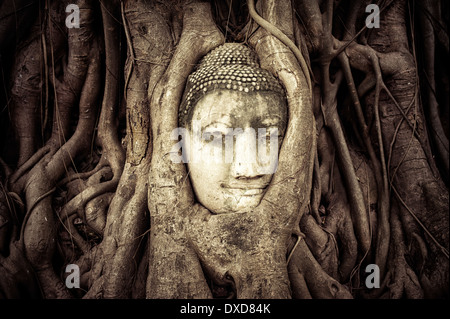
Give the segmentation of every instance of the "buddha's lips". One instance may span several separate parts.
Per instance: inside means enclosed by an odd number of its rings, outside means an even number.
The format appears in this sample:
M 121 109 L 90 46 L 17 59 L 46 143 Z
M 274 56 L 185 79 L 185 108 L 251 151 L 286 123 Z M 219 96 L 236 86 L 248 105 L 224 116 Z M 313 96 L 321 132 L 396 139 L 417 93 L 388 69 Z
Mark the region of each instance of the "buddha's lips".
M 261 187 L 255 187 L 244 186 L 240 187 L 223 187 L 226 191 L 233 195 L 240 196 L 255 196 L 264 193 L 266 186 Z

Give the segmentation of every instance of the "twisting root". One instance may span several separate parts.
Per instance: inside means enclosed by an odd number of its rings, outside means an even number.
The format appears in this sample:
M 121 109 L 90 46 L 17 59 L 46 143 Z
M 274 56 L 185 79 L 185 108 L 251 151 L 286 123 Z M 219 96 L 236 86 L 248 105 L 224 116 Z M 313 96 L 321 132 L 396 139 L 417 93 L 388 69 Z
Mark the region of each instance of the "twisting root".
M 124 150 L 120 144 L 118 134 L 118 127 L 117 112 L 119 104 L 120 58 L 119 26 L 117 22 L 117 9 L 118 1 L 109 1 L 101 4 L 101 8 L 103 20 L 105 41 L 106 61 L 105 66 L 106 70 L 104 94 L 101 108 L 97 138 L 98 142 L 102 149 L 102 155 L 99 162 L 94 169 L 89 172 L 76 174 L 63 180 L 59 183 L 63 184 L 77 178 L 86 178 L 98 172 L 104 167 L 108 165 L 111 169 L 113 174 L 113 178 L 106 182 L 96 185 L 89 186 L 85 189 L 68 203 L 64 207 L 60 213 L 63 223 L 67 224 L 67 219 L 73 220 L 73 213 L 79 213 L 79 217 L 86 221 L 83 214 L 85 205 L 93 199 L 103 194 L 110 192 L 115 191 L 121 177 L 125 158 Z M 86 253 L 87 247 L 76 232 L 71 233 L 72 236 L 77 236 L 77 242 L 83 246 Z
M 382 74 L 379 62 L 374 50 L 371 49 L 372 54 L 370 56 L 376 79 L 374 108 L 375 122 L 379 148 L 380 160 L 380 165 L 382 173 L 382 180 L 378 181 L 380 184 L 379 189 L 380 201 L 381 199 L 378 220 L 378 228 L 376 252 L 376 263 L 380 268 L 380 273 L 382 277 L 385 272 L 385 267 L 388 255 L 390 235 L 389 218 L 390 205 L 389 204 L 389 192 L 388 175 L 384 150 L 380 117 L 379 104 L 380 93 L 382 88 Z
M 292 285 L 293 297 L 297 299 L 315 298 L 322 299 L 353 299 L 347 288 L 331 277 L 323 270 L 311 253 L 306 242 L 301 240 L 298 244 L 297 248 L 293 253 L 292 258 L 288 266 L 289 277 Z
M 69 164 L 73 163 L 73 159 L 82 154 L 89 149 L 96 121 L 96 107 L 99 90 L 100 69 L 98 45 L 96 41 L 92 45 L 88 44 L 76 49 L 87 50 L 87 52 L 78 52 L 84 56 L 89 56 L 87 63 L 87 76 L 84 83 L 79 104 L 79 119 L 74 135 L 55 154 L 45 157 L 30 171 L 25 194 L 28 203 L 33 203 L 51 188 L 64 173 Z M 42 286 L 45 297 L 55 298 L 57 297 L 70 298 L 70 295 L 52 268 L 52 258 L 55 247 L 55 219 L 54 219 L 51 199 L 47 197 L 39 201 L 29 214 L 28 222 L 24 224 L 23 238 L 26 256 L 35 270 Z M 81 39 L 91 43 L 90 25 L 86 25 L 75 33 L 80 32 L 85 36 L 77 37 L 77 41 Z M 86 21 L 90 21 L 89 17 L 92 13 L 89 5 L 83 2 L 79 4 L 86 9 Z M 69 68 L 76 69 L 75 63 L 84 63 L 83 59 L 72 62 Z M 62 132 L 57 128 L 57 135 Z M 82 72 L 81 68 L 75 72 Z
M 396 205 L 393 205 L 391 212 L 390 221 L 392 228 L 392 243 L 393 255 L 391 269 L 392 273 L 391 282 L 388 286 L 390 291 L 390 298 L 397 299 L 404 297 L 409 298 L 421 299 L 424 297 L 423 292 L 416 274 L 411 269 L 405 259 L 406 251 L 403 236 L 402 225 L 398 215 L 398 209 Z
M 21 189 L 18 188 L 17 185 L 18 180 L 28 171 L 38 163 L 43 157 L 47 155 L 50 150 L 50 146 L 44 146 L 33 154 L 28 160 L 24 163 L 13 173 L 11 175 L 8 182 L 12 190 L 16 192 L 21 192 Z
M 408 206 L 401 197 L 397 190 L 396 189 L 393 185 L 391 185 L 392 189 L 397 197 L 399 201 L 411 215 L 414 219 L 420 226 L 424 232 L 425 232 L 438 248 L 444 255 L 448 260 L 449 257 L 449 251 L 436 240 L 435 236 L 433 236 L 423 223 L 420 220 L 417 216 Z
M 327 9 L 324 21 L 324 34 L 321 53 L 321 66 L 324 120 L 326 124 L 330 129 L 335 142 L 336 150 L 341 162 L 341 167 L 344 180 L 348 189 L 348 195 L 356 234 L 360 248 L 364 255 L 369 251 L 371 244 L 371 240 L 368 213 L 365 208 L 363 196 L 358 180 L 357 180 L 354 168 L 337 109 L 336 93 L 343 76 L 341 71 L 337 73 L 333 84 L 330 80 L 330 69 L 331 58 L 335 52 L 333 48 L 333 37 L 331 33 L 331 29 L 333 12 L 333 1 L 327 0 Z
M 36 150 L 38 143 L 38 132 L 39 116 L 38 107 L 40 99 L 40 93 L 39 84 L 41 76 L 42 54 L 36 59 L 35 54 L 40 51 L 41 40 L 37 30 L 32 30 L 30 34 L 28 45 L 20 51 L 16 59 L 13 76 L 14 80 L 14 84 L 11 91 L 12 95 L 12 120 L 14 124 L 13 128 L 18 139 L 19 152 L 19 156 L 17 165 L 20 166 L 30 158 Z
M 63 186 L 75 180 L 87 179 L 98 172 L 107 165 L 106 161 L 104 157 L 101 157 L 100 161 L 97 164 L 93 169 L 87 172 L 77 173 L 75 173 L 65 178 L 58 182 L 58 186 Z
M 312 86 L 309 69 L 307 64 L 300 50 L 293 41 L 274 25 L 267 21 L 258 14 L 255 9 L 254 0 L 247 0 L 248 10 L 249 8 L 249 13 L 256 23 L 263 27 L 267 31 L 278 39 L 291 50 L 297 59 L 304 74 L 309 88 L 312 96 Z
M 424 4 L 424 8 L 420 8 L 418 11 L 419 21 L 422 34 L 422 41 L 424 41 L 423 49 L 424 57 L 424 76 L 426 80 L 425 91 L 428 104 L 428 108 L 426 108 L 428 117 L 431 123 L 430 129 L 430 133 L 434 141 L 438 155 L 441 160 L 447 179 L 449 175 L 449 141 L 442 124 L 439 113 L 439 106 L 436 94 L 436 87 L 435 68 L 436 55 L 435 32 L 429 10 L 436 11 L 436 7 L 427 0 Z M 412 34 L 414 42 L 414 31 Z

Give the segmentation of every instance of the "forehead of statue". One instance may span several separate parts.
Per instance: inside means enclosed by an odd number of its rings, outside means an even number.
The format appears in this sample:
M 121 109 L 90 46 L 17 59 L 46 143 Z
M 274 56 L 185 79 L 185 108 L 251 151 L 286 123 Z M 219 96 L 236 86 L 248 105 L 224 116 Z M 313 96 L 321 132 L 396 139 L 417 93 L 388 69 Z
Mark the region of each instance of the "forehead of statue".
M 280 129 L 284 130 L 287 124 L 287 106 L 285 100 L 277 94 L 272 92 L 250 92 L 246 93 L 238 91 L 226 90 L 216 90 L 206 95 L 199 100 L 194 108 L 191 120 L 201 121 L 201 126 L 204 127 L 217 123 L 234 128 L 244 128 L 251 127 L 255 129 L 267 127 L 276 126 Z

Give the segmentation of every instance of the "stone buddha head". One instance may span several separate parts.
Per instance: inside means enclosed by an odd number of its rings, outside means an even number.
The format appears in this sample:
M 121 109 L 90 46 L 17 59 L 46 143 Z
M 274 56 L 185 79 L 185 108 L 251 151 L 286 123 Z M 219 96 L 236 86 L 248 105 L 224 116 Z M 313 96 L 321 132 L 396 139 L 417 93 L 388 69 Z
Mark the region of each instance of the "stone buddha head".
M 278 165 L 278 153 L 288 122 L 287 104 L 284 89 L 273 75 L 259 66 L 256 54 L 249 48 L 244 45 L 235 43 L 226 43 L 207 54 L 200 62 L 198 66 L 188 79 L 179 112 L 179 124 L 188 134 L 189 138 L 182 139 L 183 156 L 194 192 L 199 203 L 215 214 L 250 211 L 260 203 Z

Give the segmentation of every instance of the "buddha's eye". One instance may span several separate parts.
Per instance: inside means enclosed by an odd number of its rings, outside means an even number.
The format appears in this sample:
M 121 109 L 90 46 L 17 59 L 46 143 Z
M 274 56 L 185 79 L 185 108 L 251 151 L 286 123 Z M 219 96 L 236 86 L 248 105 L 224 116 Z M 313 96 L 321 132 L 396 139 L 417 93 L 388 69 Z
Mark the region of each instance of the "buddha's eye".
M 267 141 L 269 141 L 271 137 L 274 138 L 282 138 L 284 137 L 281 131 L 281 130 L 278 129 L 278 127 L 271 127 L 264 129 L 260 130 L 259 134 L 260 133 L 262 133 L 262 136 L 266 138 Z
M 261 147 L 265 148 L 268 153 L 272 147 L 272 146 L 276 148 L 280 145 L 283 137 L 282 133 L 283 132 L 277 128 L 279 127 L 274 126 L 272 127 L 264 128 L 258 130 L 258 145 L 259 149 Z
M 218 147 L 222 142 L 225 136 L 228 132 L 228 128 L 223 125 L 220 126 L 208 127 L 204 129 L 203 134 L 203 142 L 207 144 L 211 143 L 212 142 L 216 142 Z

